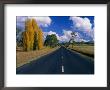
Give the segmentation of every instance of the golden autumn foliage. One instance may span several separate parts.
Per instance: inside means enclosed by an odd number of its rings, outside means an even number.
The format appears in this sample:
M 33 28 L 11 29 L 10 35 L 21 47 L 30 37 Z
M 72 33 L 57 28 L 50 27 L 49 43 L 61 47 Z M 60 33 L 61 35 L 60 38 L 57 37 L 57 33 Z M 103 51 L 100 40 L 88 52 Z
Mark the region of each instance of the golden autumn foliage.
M 43 32 L 42 31 L 37 24 L 35 20 L 36 19 L 32 19 L 32 25 L 34 30 L 36 34 L 36 38 L 35 39 L 37 38 L 37 46 L 38 44 L 37 48 L 39 49 L 42 49 L 43 47 Z
M 43 45 L 43 34 L 42 30 L 38 27 L 37 22 L 36 23 L 35 19 L 27 19 L 25 23 L 25 31 L 23 33 L 23 46 L 25 51 L 35 50 L 36 48 L 41 49 L 42 49 Z
M 38 32 L 38 49 L 42 49 L 43 47 L 43 35 L 42 30 L 39 29 Z
M 30 46 L 29 47 L 30 43 L 29 45 L 29 39 L 28 32 L 24 31 L 26 32 L 23 32 L 23 47 L 25 51 L 28 51 Z
M 35 32 L 36 32 L 40 29 L 39 28 L 36 21 L 34 20 L 36 19 L 32 19 L 32 26 Z
M 24 32 L 23 39 L 23 45 L 24 43 L 23 47 L 24 45 L 24 50 L 29 51 L 29 50 L 33 50 L 34 36 L 34 31 L 32 25 L 32 20 L 31 19 L 27 19 L 25 23 L 25 30 L 27 31 Z M 26 40 L 25 41 L 25 39 L 26 39 Z
M 37 34 L 38 30 L 38 27 L 36 22 L 35 19 L 32 19 L 32 24 L 34 32 L 34 44 L 33 48 L 34 50 L 38 49 L 38 45 L 37 47 L 38 43 L 38 32 Z

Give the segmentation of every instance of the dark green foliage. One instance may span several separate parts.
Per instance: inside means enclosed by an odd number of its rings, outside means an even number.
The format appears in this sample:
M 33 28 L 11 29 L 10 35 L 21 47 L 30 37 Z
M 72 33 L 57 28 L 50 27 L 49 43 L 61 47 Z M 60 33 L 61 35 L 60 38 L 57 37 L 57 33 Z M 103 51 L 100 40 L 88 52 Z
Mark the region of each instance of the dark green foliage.
M 44 43 L 45 47 L 46 46 L 54 47 L 57 46 L 58 42 L 58 40 L 55 34 L 51 34 L 53 35 L 47 35 L 46 39 Z
M 17 28 L 16 29 L 16 37 L 22 30 L 18 28 Z
M 20 32 L 17 28 L 16 37 L 16 43 L 18 47 L 22 47 L 23 45 L 23 34 L 22 36 L 23 32 Z
M 36 50 L 37 48 L 37 42 L 38 44 L 37 37 L 37 33 L 35 33 L 34 37 L 34 41 L 33 50 Z

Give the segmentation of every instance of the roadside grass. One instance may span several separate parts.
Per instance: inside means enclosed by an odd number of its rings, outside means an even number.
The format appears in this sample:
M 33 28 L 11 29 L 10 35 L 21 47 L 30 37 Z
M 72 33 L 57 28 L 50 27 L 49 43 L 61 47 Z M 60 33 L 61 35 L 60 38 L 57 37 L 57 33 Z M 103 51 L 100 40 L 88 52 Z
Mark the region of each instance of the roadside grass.
M 73 48 L 72 45 L 69 46 L 70 49 L 78 52 L 91 57 L 94 57 L 94 46 L 92 45 L 73 45 Z
M 27 63 L 29 63 L 29 62 L 39 58 L 52 52 L 59 48 L 59 47 L 52 48 L 48 47 L 44 47 L 44 48 L 40 50 L 30 51 L 26 52 L 21 49 L 23 48 L 18 48 L 17 46 L 16 53 L 16 67 L 19 67 Z

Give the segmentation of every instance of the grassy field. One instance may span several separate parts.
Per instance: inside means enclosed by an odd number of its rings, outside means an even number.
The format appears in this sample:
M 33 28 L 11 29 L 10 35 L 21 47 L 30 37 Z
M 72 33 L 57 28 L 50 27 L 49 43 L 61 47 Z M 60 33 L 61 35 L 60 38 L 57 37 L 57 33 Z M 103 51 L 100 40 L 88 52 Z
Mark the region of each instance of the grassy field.
M 38 58 L 45 55 L 50 53 L 54 51 L 60 47 L 53 48 L 47 47 L 42 48 L 44 49 L 39 50 L 26 52 L 22 51 L 22 48 L 17 48 L 16 53 L 16 67 L 22 66 L 24 64 L 29 63 L 29 62 Z
M 73 45 L 73 48 L 72 45 L 70 45 L 69 48 L 78 52 L 86 55 L 92 57 L 94 57 L 94 46 L 92 45 Z

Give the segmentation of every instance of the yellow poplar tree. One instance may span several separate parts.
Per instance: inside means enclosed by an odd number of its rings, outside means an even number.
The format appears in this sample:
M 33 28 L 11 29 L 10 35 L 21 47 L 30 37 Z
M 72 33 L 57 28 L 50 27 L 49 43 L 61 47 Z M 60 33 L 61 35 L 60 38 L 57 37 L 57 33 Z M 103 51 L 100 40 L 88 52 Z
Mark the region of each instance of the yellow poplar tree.
M 38 44 L 38 28 L 37 23 L 35 19 L 32 19 L 32 25 L 34 32 L 34 42 L 33 49 L 35 50 L 39 47 L 37 46 Z
M 36 34 L 34 35 L 36 35 L 35 42 L 37 37 L 37 47 L 38 49 L 42 49 L 43 47 L 43 32 L 42 31 L 37 24 L 38 23 L 34 20 L 36 19 L 32 19 L 32 22 L 33 28 Z
M 25 51 L 29 51 L 29 46 L 30 48 L 29 43 L 29 39 L 28 32 L 26 31 L 24 32 L 23 33 L 23 47 Z
M 27 19 L 25 23 L 25 30 L 26 30 L 23 35 L 23 42 L 24 40 L 23 44 L 24 50 L 29 51 L 29 50 L 33 50 L 34 36 L 34 31 L 32 25 L 32 20 L 31 19 Z M 25 39 L 26 39 L 26 40 L 25 41 Z
M 35 34 L 32 24 L 32 20 L 30 20 L 29 23 L 29 32 L 28 30 L 29 34 L 29 38 L 30 46 L 30 50 L 33 50 L 34 40 L 34 32 Z
M 29 20 L 26 20 L 25 25 L 25 31 L 23 33 L 23 47 L 25 51 L 29 51 L 30 47 L 29 36 L 29 31 L 28 33 L 29 29 Z
M 38 26 L 36 20 L 34 19 L 32 19 L 32 26 L 34 31 L 37 31 L 38 30 Z
M 43 47 L 43 34 L 42 30 L 39 29 L 38 32 L 38 49 L 42 49 Z
M 25 31 L 23 33 L 23 47 L 25 51 L 34 50 L 35 50 L 37 46 L 38 49 L 42 49 L 43 47 L 43 32 L 42 31 L 37 24 L 38 23 L 34 20 L 36 19 L 27 19 L 25 23 Z

